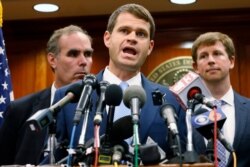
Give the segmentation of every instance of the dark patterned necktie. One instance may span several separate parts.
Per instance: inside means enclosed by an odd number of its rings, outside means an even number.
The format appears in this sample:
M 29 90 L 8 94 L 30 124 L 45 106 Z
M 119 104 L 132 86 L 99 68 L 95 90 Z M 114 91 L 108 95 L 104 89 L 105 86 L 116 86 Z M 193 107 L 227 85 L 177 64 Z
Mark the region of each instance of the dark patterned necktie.
M 225 148 L 219 140 L 217 140 L 217 145 L 218 157 L 220 161 L 219 162 L 219 167 L 226 167 L 226 150 Z M 226 104 L 226 102 L 222 100 L 215 100 L 214 102 L 218 109 L 219 107 L 221 110 L 221 106 L 225 104 Z

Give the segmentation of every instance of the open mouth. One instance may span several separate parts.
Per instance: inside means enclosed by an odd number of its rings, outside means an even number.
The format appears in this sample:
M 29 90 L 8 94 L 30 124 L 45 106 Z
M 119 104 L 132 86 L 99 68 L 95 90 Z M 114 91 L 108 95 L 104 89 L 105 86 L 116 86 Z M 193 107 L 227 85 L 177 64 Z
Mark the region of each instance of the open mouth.
M 136 49 L 129 47 L 125 47 L 123 50 L 123 52 L 129 54 L 134 55 L 138 54 L 137 53 Z

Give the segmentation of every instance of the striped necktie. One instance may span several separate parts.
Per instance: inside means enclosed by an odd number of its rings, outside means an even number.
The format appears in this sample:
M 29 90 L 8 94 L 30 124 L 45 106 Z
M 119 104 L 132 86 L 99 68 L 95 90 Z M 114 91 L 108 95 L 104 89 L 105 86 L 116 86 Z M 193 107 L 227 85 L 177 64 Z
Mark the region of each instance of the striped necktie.
M 217 145 L 218 157 L 220 161 L 219 162 L 219 167 L 226 167 L 227 162 L 226 157 L 226 150 L 225 148 L 219 140 L 217 140 Z M 226 102 L 222 100 L 215 100 L 214 102 L 217 107 L 217 108 L 221 108 L 222 105 L 226 104 Z

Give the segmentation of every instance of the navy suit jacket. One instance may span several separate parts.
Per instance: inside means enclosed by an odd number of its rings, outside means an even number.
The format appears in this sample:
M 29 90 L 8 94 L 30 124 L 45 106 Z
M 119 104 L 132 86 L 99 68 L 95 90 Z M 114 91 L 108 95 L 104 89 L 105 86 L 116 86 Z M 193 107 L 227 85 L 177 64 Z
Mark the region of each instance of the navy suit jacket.
M 185 114 L 181 107 L 178 103 L 174 95 L 170 92 L 168 88 L 150 81 L 144 76 L 142 74 L 142 86 L 146 92 L 147 98 L 145 103 L 141 110 L 140 116 L 139 135 L 141 144 L 145 144 L 148 137 L 151 137 L 164 151 L 169 152 L 170 150 L 167 137 L 168 129 L 163 119 L 160 114 L 160 105 L 157 106 L 153 104 L 152 95 L 152 91 L 159 90 L 162 94 L 166 93 L 166 97 L 167 102 L 171 104 L 175 107 L 177 116 L 179 116 L 178 123 L 179 130 L 182 142 L 185 149 L 185 137 L 186 131 L 185 118 Z M 57 120 L 57 135 L 59 142 L 71 138 L 72 129 L 73 125 L 73 119 L 77 103 L 70 103 L 63 107 L 61 111 L 58 113 Z M 94 125 L 93 121 L 95 113 L 96 107 L 95 105 L 98 98 L 96 91 L 94 91 L 91 98 L 93 106 L 90 112 L 88 121 L 87 132 L 85 136 L 87 141 L 94 137 Z M 74 147 L 78 144 L 79 137 L 81 133 L 82 124 L 82 120 L 76 128 L 76 133 L 74 139 Z M 100 126 L 100 135 L 105 133 L 107 118 L 107 114 L 105 111 L 103 115 L 103 120 Z M 67 87 L 57 90 L 55 96 L 55 101 L 60 100 L 65 94 Z M 103 75 L 103 71 L 97 75 L 97 80 L 101 82 Z
M 234 93 L 235 114 L 235 120 L 236 122 L 235 127 L 235 135 L 233 145 L 233 147 L 235 151 L 237 159 L 237 167 L 245 167 L 250 166 L 250 160 L 249 156 L 250 150 L 250 127 L 249 129 L 250 121 L 250 99 L 247 98 L 242 96 L 235 92 Z M 195 148 L 199 154 L 205 154 L 206 148 L 204 140 L 202 136 L 196 131 L 195 130 L 194 137 L 194 144 Z M 229 159 L 228 166 L 233 166 L 233 163 L 232 154 Z
M 34 132 L 30 130 L 29 125 L 25 124 L 26 120 L 38 110 L 46 108 L 50 106 L 51 92 L 51 88 L 49 88 L 44 90 L 24 97 L 14 101 L 8 106 L 4 123 L 0 131 L 0 165 L 9 164 L 7 165 L 14 164 L 23 165 L 27 164 L 31 164 L 38 165 L 40 160 L 41 154 L 43 150 L 44 146 L 44 142 L 46 135 L 47 129 L 38 132 Z

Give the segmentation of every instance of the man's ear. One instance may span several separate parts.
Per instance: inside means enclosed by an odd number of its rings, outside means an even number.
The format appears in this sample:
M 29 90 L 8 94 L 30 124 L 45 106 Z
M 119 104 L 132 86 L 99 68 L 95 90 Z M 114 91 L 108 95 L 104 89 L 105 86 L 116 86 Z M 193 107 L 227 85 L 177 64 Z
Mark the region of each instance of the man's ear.
M 230 64 L 231 62 L 230 69 L 233 69 L 235 64 L 235 56 L 231 56 L 230 58 L 229 56 Z
M 55 54 L 54 54 L 50 52 L 47 54 L 47 60 L 53 70 L 54 69 L 56 68 L 56 59 Z
M 105 46 L 108 48 L 109 48 L 110 44 L 110 37 L 111 35 L 109 31 L 105 31 L 103 38 Z
M 192 67 L 193 65 L 193 70 L 197 73 L 198 73 L 197 64 L 196 62 L 193 62 Z

